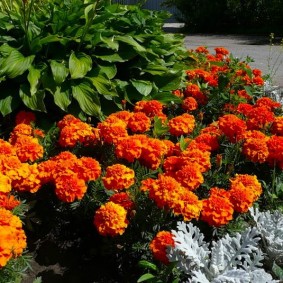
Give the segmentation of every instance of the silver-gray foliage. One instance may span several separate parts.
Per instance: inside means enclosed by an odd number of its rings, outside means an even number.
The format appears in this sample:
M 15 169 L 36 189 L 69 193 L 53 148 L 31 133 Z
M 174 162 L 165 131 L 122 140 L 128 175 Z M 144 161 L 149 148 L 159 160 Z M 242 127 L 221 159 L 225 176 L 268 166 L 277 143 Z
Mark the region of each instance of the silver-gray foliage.
M 232 236 L 228 234 L 217 241 L 212 241 L 211 245 L 204 241 L 204 235 L 200 232 L 199 228 L 190 223 L 178 222 L 177 231 L 171 231 L 174 236 L 175 248 L 169 247 L 167 253 L 170 262 L 176 262 L 178 268 L 188 275 L 188 283 L 250 283 L 254 282 L 261 283 L 268 283 L 279 282 L 272 279 L 271 275 L 266 272 L 262 267 L 262 261 L 264 257 L 262 252 L 259 248 L 258 243 L 261 238 L 256 228 L 248 228 L 241 233 L 237 233 Z

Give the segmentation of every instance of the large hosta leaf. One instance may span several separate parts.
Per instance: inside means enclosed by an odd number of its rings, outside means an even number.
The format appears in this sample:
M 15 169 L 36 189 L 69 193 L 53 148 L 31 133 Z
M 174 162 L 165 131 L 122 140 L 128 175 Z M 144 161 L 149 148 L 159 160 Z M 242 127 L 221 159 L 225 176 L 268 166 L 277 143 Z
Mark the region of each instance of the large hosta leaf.
M 60 84 L 65 81 L 66 77 L 68 76 L 69 72 L 68 68 L 65 66 L 64 62 L 58 62 L 54 60 L 51 60 L 50 63 L 50 65 L 52 73 L 54 80 L 57 84 Z
M 6 75 L 10 78 L 14 78 L 21 75 L 27 70 L 30 68 L 35 56 L 33 55 L 26 57 L 23 56 L 20 52 L 15 49 L 13 49 L 9 54 L 1 63 L 1 69 L 2 67 L 1 73 L 7 74 Z
M 117 72 L 117 68 L 115 64 L 108 62 L 104 62 L 106 61 L 102 62 L 102 61 L 98 63 L 98 66 L 99 72 L 104 74 L 109 78 L 107 79 L 112 79 L 116 76 Z
M 30 84 L 30 92 L 32 96 L 37 92 L 38 84 L 39 84 L 39 80 L 41 76 L 41 72 L 40 70 L 35 68 L 32 65 L 29 69 L 29 73 L 27 77 L 28 80 Z
M 151 82 L 150 81 L 138 80 L 131 80 L 132 85 L 138 90 L 138 92 L 145 96 L 149 95 L 153 88 L 153 86 Z
M 54 96 L 54 100 L 55 104 L 61 108 L 62 110 L 67 112 L 68 108 L 68 107 L 71 103 L 71 95 L 70 90 L 69 88 L 65 88 L 61 86 L 57 86 L 56 89 L 55 93 L 53 94 Z
M 86 54 L 81 52 L 82 53 L 75 54 L 74 52 L 70 55 L 69 62 L 69 68 L 71 76 L 71 78 L 75 79 L 82 78 L 87 74 L 87 72 L 91 70 L 92 66 L 92 60 L 90 56 Z
M 94 89 L 88 82 L 84 81 L 82 81 L 82 82 L 76 85 L 72 86 L 72 92 L 73 96 L 78 102 L 82 110 L 87 114 L 93 116 L 100 117 L 101 115 L 101 110 L 100 101 L 98 95 L 98 94 Z
M 23 102 L 26 106 L 32 110 L 46 112 L 46 110 L 44 102 L 45 92 L 42 90 L 37 91 L 36 95 L 31 95 L 29 86 L 26 84 L 22 85 L 21 84 L 19 94 Z

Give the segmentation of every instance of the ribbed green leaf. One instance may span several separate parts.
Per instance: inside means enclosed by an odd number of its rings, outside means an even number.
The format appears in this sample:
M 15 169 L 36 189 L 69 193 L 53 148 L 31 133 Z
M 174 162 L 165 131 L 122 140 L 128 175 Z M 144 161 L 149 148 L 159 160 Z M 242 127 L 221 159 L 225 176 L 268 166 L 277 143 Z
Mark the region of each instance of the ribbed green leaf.
M 50 65 L 54 80 L 57 84 L 62 84 L 60 83 L 64 82 L 67 77 L 69 73 L 69 71 L 67 67 L 65 66 L 64 62 L 58 62 L 54 60 L 51 60 L 50 63 Z
M 115 38 L 117 41 L 121 41 L 130 45 L 134 47 L 134 49 L 140 53 L 145 52 L 146 52 L 146 49 L 135 40 L 132 36 L 126 35 L 124 36 L 116 36 Z
M 104 74 L 109 78 L 107 79 L 112 79 L 116 76 L 117 72 L 117 68 L 115 64 L 108 62 L 99 62 L 98 64 L 99 72 Z
M 70 89 L 68 88 L 67 87 L 64 91 L 61 86 L 57 86 L 54 95 L 54 101 L 56 105 L 60 107 L 63 111 L 67 111 L 68 109 L 68 107 L 71 103 L 71 98 Z
M 138 80 L 131 80 L 132 85 L 143 95 L 145 96 L 149 95 L 152 90 L 153 86 L 151 82 L 150 81 Z
M 21 85 L 20 88 L 19 94 L 23 102 L 26 106 L 32 110 L 46 112 L 46 110 L 44 102 L 45 92 L 42 90 L 38 91 L 36 95 L 31 96 L 30 90 L 29 86 L 25 84 L 26 85 Z
M 86 114 L 91 115 L 98 117 L 101 116 L 101 111 L 100 102 L 97 94 L 91 85 L 90 85 L 86 82 L 81 82 L 80 84 L 73 86 L 72 87 L 72 92 L 73 96 L 78 102 L 81 108 Z
M 116 41 L 114 36 L 109 37 L 111 38 L 105 37 L 103 37 L 102 34 L 100 34 L 100 38 L 102 42 L 104 42 L 107 46 L 108 47 L 111 49 L 114 49 L 112 50 L 118 51 L 119 47 L 119 43 Z
M 87 73 L 87 72 L 91 70 L 92 66 L 92 60 L 90 56 L 84 53 L 80 53 L 76 54 L 74 52 L 70 55 L 69 62 L 69 68 L 71 76 L 74 79 L 83 78 Z
M 23 74 L 24 72 L 30 68 L 35 56 L 33 55 L 26 57 L 23 56 L 20 52 L 16 50 L 12 50 L 8 57 L 6 58 L 2 64 L 3 72 L 10 78 L 14 78 Z
M 145 274 L 143 274 L 137 281 L 137 283 L 144 282 L 152 279 L 156 277 L 157 276 L 152 275 L 154 274 L 147 273 Z
M 41 76 L 41 72 L 40 70 L 35 68 L 32 65 L 29 69 L 29 73 L 27 77 L 30 84 L 30 92 L 32 96 L 37 92 L 37 91 L 39 80 Z

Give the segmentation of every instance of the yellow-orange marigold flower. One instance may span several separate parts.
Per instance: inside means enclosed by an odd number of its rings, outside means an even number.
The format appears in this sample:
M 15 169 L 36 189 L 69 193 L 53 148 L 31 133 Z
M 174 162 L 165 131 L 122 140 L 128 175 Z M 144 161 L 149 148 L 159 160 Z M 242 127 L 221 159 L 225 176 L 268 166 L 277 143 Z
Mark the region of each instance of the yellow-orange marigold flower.
M 266 107 L 264 106 L 260 106 L 256 107 L 253 107 L 247 114 L 248 119 L 246 123 L 248 129 L 251 130 L 258 130 L 265 129 L 275 120 L 275 116 L 273 112 Z
M 123 121 L 127 124 L 129 120 L 133 115 L 133 113 L 125 110 L 121 111 L 119 111 L 111 114 L 107 117 L 109 118 L 114 117 L 119 119 Z
M 70 171 L 71 172 L 66 172 L 56 177 L 55 182 L 55 193 L 59 200 L 66 202 L 73 202 L 73 201 L 82 199 L 85 194 L 87 190 L 87 186 L 84 180 L 78 178 L 77 174 L 74 173 Z
M 186 113 L 179 116 L 172 118 L 168 123 L 170 135 L 171 134 L 175 136 L 179 136 L 185 134 L 190 134 L 193 130 L 195 126 L 195 121 L 194 116 Z
M 135 181 L 135 171 L 121 164 L 115 164 L 107 167 L 105 176 L 101 178 L 106 189 L 113 190 L 119 190 L 126 189 L 133 185 Z
M 211 153 L 208 151 L 202 151 L 198 149 L 189 149 L 187 150 L 186 150 L 181 153 L 181 157 L 185 157 L 186 158 L 188 162 L 195 164 L 200 167 L 200 170 L 203 174 L 203 172 L 207 172 L 211 167 L 210 157 Z
M 8 142 L 2 139 L 0 139 L 0 155 L 11 156 L 16 155 L 16 151 L 14 147 Z
M 281 116 L 279 117 L 275 117 L 275 118 L 271 126 L 271 133 L 275 135 L 282 136 L 283 136 L 283 117 Z
M 141 112 L 145 113 L 148 117 L 152 118 L 156 116 L 162 116 L 163 112 L 162 114 L 163 107 L 162 103 L 156 100 L 152 100 L 148 101 L 140 101 L 135 104 L 134 111 L 137 112 Z
M 251 161 L 257 163 L 264 163 L 267 159 L 269 155 L 268 147 L 267 145 L 267 141 L 268 140 L 264 139 L 249 138 L 245 140 L 242 147 L 242 153 Z
M 151 187 L 155 184 L 156 180 L 151 178 L 147 178 L 147 179 L 141 181 L 141 183 L 140 190 L 144 192 L 145 192 L 149 191 Z
M 7 176 L 3 174 L 0 171 L 0 193 L 9 193 L 11 190 L 12 189 L 11 184 L 11 179 Z
M 101 206 L 95 213 L 94 219 L 93 222 L 98 232 L 103 236 L 112 236 L 112 237 L 123 234 L 129 223 L 126 217 L 127 217 L 127 213 L 126 209 L 122 206 L 113 202 L 110 201 Z
M 81 121 L 81 120 L 70 114 L 65 115 L 60 121 L 58 121 L 57 126 L 61 131 L 63 128 L 72 124 L 80 123 Z
M 173 247 L 175 246 L 175 244 L 172 233 L 168 231 L 161 231 L 157 233 L 157 234 L 151 242 L 150 244 L 150 248 L 153 254 L 154 258 L 160 261 L 164 264 L 169 264 L 169 260 L 166 254 L 167 254 L 166 250 L 168 246 Z
M 78 174 L 78 178 L 81 179 L 82 179 L 86 182 L 91 181 L 95 181 L 100 176 L 101 172 L 101 167 L 98 161 L 93 158 L 84 156 L 77 160 L 77 161 L 74 167 L 74 172 Z
M 15 144 L 18 138 L 19 137 L 23 136 L 27 136 L 32 137 L 33 131 L 33 129 L 31 125 L 23 124 L 19 124 L 15 126 L 13 130 L 10 134 L 9 142 L 13 145 Z
M 202 220 L 208 223 L 209 225 L 217 227 L 227 224 L 229 221 L 233 219 L 234 208 L 229 198 L 229 193 L 223 189 L 221 189 L 214 187 L 216 188 L 211 188 L 210 193 L 210 197 L 207 199 L 203 200 L 203 206 L 201 214 L 201 220 Z
M 230 181 L 230 190 L 237 190 L 238 185 L 239 186 L 241 187 L 242 185 L 250 191 L 250 194 L 254 196 L 254 201 L 256 201 L 258 199 L 262 192 L 262 187 L 259 181 L 258 180 L 256 175 L 240 174 L 236 174 L 235 177 L 231 178 Z
M 182 105 L 182 109 L 184 109 L 186 111 L 193 111 L 197 109 L 198 108 L 198 104 L 195 98 L 191 97 L 187 97 L 183 100 Z

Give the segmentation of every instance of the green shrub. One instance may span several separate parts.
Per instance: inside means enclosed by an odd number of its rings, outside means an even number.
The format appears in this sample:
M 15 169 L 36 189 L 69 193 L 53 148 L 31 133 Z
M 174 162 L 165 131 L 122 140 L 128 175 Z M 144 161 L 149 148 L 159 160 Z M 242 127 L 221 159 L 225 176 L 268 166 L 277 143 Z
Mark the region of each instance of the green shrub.
M 105 115 L 122 108 L 122 101 L 134 102 L 143 98 L 160 98 L 172 100 L 171 91 L 179 87 L 183 74 L 182 61 L 186 54 L 183 44 L 183 39 L 181 35 L 166 34 L 162 29 L 164 19 L 168 16 L 166 12 L 144 10 L 134 5 L 111 4 L 110 1 L 96 0 L 83 1 L 79 0 L 47 0 L 43 3 L 32 1 L 11 1 L 4 0 L 0 6 L 0 112 L 4 116 L 24 105 L 29 109 L 51 113 L 73 113 L 83 119 L 88 115 L 95 116 L 100 119 Z

